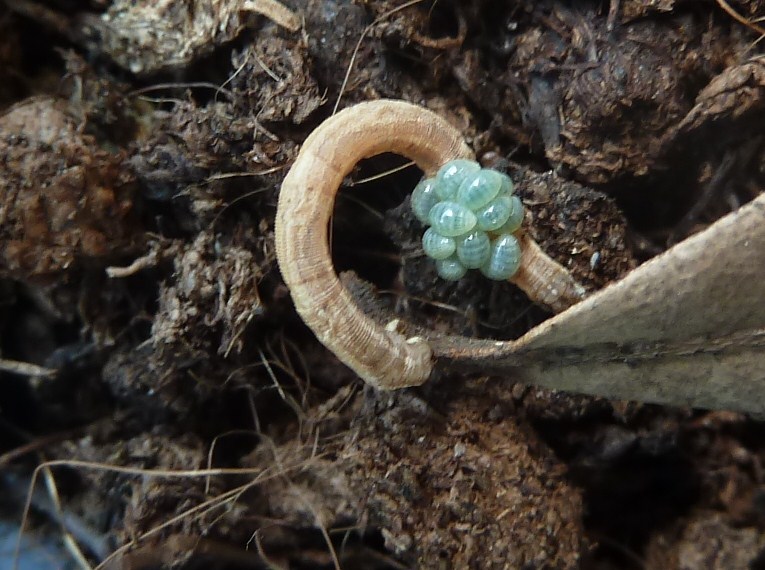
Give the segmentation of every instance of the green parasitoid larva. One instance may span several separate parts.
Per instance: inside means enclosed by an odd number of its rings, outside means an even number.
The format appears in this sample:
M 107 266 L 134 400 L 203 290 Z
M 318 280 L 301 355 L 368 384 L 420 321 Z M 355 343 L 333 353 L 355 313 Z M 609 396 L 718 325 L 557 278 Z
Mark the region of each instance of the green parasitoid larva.
M 491 249 L 491 243 L 487 234 L 482 231 L 473 231 L 466 235 L 458 237 L 456 241 L 456 249 L 457 257 L 463 266 L 469 269 L 477 269 L 483 266 L 489 260 Z
M 436 193 L 436 182 L 434 178 L 429 178 L 421 180 L 412 192 L 411 201 L 411 207 L 413 212 L 420 222 L 426 225 L 430 225 L 428 215 L 433 206 L 441 200 Z
M 462 278 L 467 273 L 467 268 L 459 262 L 455 255 L 443 260 L 436 260 L 435 263 L 438 275 L 442 278 L 448 281 L 456 281 Z
M 513 209 L 513 196 L 503 195 L 499 195 L 479 210 L 475 212 L 477 217 L 477 228 L 484 231 L 495 231 L 502 227 L 509 219 Z
M 457 191 L 456 201 L 466 206 L 472 210 L 475 210 L 483 207 L 496 197 L 500 192 L 502 185 L 502 175 L 498 172 L 486 169 L 482 169 L 467 176 Z
M 437 203 L 430 211 L 429 216 L 429 221 L 437 233 L 447 237 L 455 237 L 471 231 L 476 226 L 477 220 L 475 214 L 467 208 L 459 203 L 446 201 Z
M 489 260 L 480 269 L 481 273 L 488 278 L 496 280 L 506 280 L 516 273 L 520 265 L 521 257 L 521 250 L 520 245 L 516 237 L 510 234 L 501 234 L 492 242 Z
M 441 235 L 432 227 L 426 230 L 422 238 L 422 243 L 425 254 L 434 259 L 445 259 L 453 255 L 456 249 L 456 243 L 454 238 Z
M 500 192 L 501 194 L 505 194 L 509 195 L 513 194 L 514 190 L 514 185 L 510 177 L 505 174 L 501 174 L 502 178 L 502 186 Z
M 464 159 L 457 159 L 448 162 L 439 169 L 436 178 L 436 192 L 442 200 L 455 200 L 458 189 L 467 176 L 480 170 L 480 165 L 476 162 Z
M 521 227 L 524 219 L 524 208 L 523 204 L 518 196 L 514 195 L 510 197 L 510 212 L 507 221 L 497 231 L 497 232 L 506 234 L 513 233 Z

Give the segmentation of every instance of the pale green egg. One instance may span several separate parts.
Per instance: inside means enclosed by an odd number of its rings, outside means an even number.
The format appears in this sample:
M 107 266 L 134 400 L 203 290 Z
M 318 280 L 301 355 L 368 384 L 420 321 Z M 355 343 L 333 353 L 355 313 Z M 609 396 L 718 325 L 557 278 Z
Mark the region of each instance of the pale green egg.
M 472 210 L 476 210 L 483 207 L 495 198 L 500 192 L 503 180 L 502 175 L 498 172 L 486 169 L 482 169 L 467 176 L 458 189 L 456 201 L 466 206 Z
M 495 231 L 502 227 L 508 220 L 513 210 L 513 197 L 506 195 L 499 195 L 482 208 L 476 212 L 477 222 L 477 226 L 480 230 L 487 231 Z
M 488 278 L 495 280 L 506 280 L 516 273 L 520 265 L 521 257 L 521 250 L 519 242 L 513 235 L 507 234 L 501 234 L 492 242 L 489 260 L 480 268 L 481 273 Z
M 497 230 L 500 233 L 512 233 L 518 230 L 522 225 L 524 218 L 524 207 L 519 197 L 514 195 L 510 197 L 511 207 L 507 221 Z
M 477 220 L 475 214 L 463 205 L 455 202 L 444 201 L 440 202 L 433 206 L 429 213 L 429 221 L 437 233 L 447 237 L 455 237 L 469 232 L 476 226 Z
M 430 224 L 428 215 L 433 206 L 441 200 L 435 192 L 436 182 L 434 178 L 428 178 L 419 182 L 413 191 L 411 197 L 411 207 L 413 212 L 419 221 L 426 225 Z
M 438 233 L 431 227 L 426 230 L 422 238 L 423 251 L 430 257 L 437 260 L 448 258 L 455 253 L 456 247 L 455 239 L 450 237 L 444 236 Z
M 467 176 L 480 170 L 480 165 L 476 162 L 464 159 L 455 159 L 444 164 L 438 171 L 436 178 L 436 192 L 442 200 L 455 200 L 458 189 Z
M 505 174 L 501 174 L 502 178 L 502 186 L 500 192 L 501 194 L 505 194 L 509 195 L 514 193 L 514 185 L 510 177 Z
M 442 260 L 438 260 L 435 262 L 438 275 L 442 278 L 448 281 L 456 281 L 462 278 L 466 274 L 467 270 L 454 255 L 452 257 Z
M 473 231 L 466 235 L 458 237 L 456 241 L 456 250 L 457 256 L 462 265 L 469 269 L 477 269 L 483 266 L 489 260 L 491 249 L 491 243 L 487 234 L 482 231 Z

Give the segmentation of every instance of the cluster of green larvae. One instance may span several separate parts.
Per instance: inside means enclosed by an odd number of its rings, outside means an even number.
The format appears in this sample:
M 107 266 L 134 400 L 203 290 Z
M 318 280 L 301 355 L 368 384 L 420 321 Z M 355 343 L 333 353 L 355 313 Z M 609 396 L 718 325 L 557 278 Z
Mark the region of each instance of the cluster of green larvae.
M 496 280 L 508 280 L 519 268 L 521 256 L 520 244 L 513 233 L 521 227 L 524 215 L 523 203 L 513 192 L 513 183 L 507 175 L 488 169 L 482 169 L 478 163 L 458 158 L 443 165 L 435 177 L 422 180 L 413 191 L 411 205 L 415 216 L 428 227 L 421 240 L 426 255 L 436 260 L 437 273 L 444 279 L 453 281 L 462 278 L 469 269 L 479 269 L 484 276 Z

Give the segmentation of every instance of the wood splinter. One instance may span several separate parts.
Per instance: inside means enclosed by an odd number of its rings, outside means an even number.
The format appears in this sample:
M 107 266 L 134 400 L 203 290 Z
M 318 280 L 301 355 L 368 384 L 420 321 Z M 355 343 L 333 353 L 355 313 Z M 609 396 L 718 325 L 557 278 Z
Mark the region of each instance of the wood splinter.
M 422 384 L 430 375 L 433 365 L 433 354 L 427 340 L 420 337 L 407 338 L 392 327 L 382 327 L 362 312 L 338 278 L 332 265 L 328 242 L 328 227 L 336 195 L 344 178 L 360 160 L 388 152 L 399 154 L 415 162 L 426 176 L 433 175 L 441 165 L 455 158 L 472 158 L 472 153 L 459 132 L 440 116 L 424 108 L 402 101 L 380 100 L 360 104 L 342 111 L 321 124 L 307 139 L 282 185 L 276 219 L 276 246 L 279 265 L 298 312 L 322 343 L 366 381 L 377 388 L 393 389 Z M 585 290 L 574 280 L 566 269 L 546 255 L 527 233 L 521 232 L 522 256 L 519 272 L 510 279 L 534 301 L 559 312 L 582 300 Z

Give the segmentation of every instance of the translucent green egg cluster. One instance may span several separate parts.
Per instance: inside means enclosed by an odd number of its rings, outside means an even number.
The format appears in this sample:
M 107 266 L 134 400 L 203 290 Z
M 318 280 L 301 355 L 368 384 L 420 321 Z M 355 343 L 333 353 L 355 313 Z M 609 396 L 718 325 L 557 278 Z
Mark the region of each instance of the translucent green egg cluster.
M 521 252 L 518 240 L 512 234 L 520 228 L 524 215 L 522 202 L 513 192 L 513 183 L 507 175 L 488 169 L 482 169 L 478 163 L 458 158 L 443 165 L 435 177 L 422 180 L 413 191 L 411 205 L 415 216 L 428 227 L 423 236 L 422 243 L 425 254 L 435 260 L 438 273 L 445 280 L 457 280 L 463 277 L 469 269 L 479 269 L 486 277 L 497 280 L 506 280 L 516 272 L 520 264 Z

